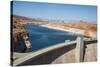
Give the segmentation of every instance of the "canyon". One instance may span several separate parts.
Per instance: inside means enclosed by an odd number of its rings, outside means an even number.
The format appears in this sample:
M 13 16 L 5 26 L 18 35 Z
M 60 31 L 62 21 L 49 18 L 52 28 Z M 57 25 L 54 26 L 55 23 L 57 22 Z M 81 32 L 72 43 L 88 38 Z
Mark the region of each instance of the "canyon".
M 54 29 L 62 30 L 74 33 L 82 35 L 88 37 L 96 38 L 97 36 L 97 22 L 90 22 L 82 20 L 74 21 L 64 21 L 50 20 L 45 20 L 38 18 L 30 18 L 22 16 L 13 15 L 13 17 L 12 15 L 13 20 L 17 20 L 17 21 L 21 23 L 19 24 L 35 24 L 42 25 L 42 26 Z

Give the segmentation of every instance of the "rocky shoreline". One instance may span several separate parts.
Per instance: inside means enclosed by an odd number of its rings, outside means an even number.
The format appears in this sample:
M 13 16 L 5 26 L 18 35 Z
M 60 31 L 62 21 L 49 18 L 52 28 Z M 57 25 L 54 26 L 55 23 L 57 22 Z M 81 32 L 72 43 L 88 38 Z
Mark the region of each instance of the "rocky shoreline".
M 45 24 L 45 25 L 41 25 L 42 27 L 46 27 L 51 29 L 61 30 L 61 31 L 66 31 L 66 32 L 69 32 L 73 34 L 78 34 L 78 35 L 82 35 L 86 37 L 97 38 L 97 34 L 96 34 L 96 31 L 92 31 L 92 30 L 81 29 L 81 28 L 73 28 L 73 27 L 68 27 L 68 26 L 60 25 L 60 24 L 57 25 L 57 24 L 53 24 L 51 25 L 51 24 Z M 60 25 L 60 26 L 59 25 Z
M 28 50 L 32 48 L 31 45 L 31 44 L 28 38 L 28 34 L 26 30 L 24 28 L 22 24 L 20 24 L 20 22 L 14 20 L 13 23 L 12 36 L 12 52 L 27 52 L 31 50 Z

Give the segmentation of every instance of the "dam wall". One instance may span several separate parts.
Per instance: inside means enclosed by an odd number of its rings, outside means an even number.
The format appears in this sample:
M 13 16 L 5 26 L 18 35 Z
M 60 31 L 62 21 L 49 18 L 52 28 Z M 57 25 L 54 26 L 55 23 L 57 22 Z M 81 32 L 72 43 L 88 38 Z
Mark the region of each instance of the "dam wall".
M 77 41 L 67 42 L 59 44 L 52 46 L 42 49 L 39 50 L 35 52 L 27 53 L 27 54 L 26 56 L 21 58 L 21 57 L 18 59 L 14 61 L 14 65 L 16 66 L 17 64 L 17 66 L 30 65 L 34 65 L 49 64 L 55 64 L 70 63 L 85 62 L 90 62 L 90 61 L 92 62 L 97 60 L 97 40 L 89 40 L 87 41 L 88 40 L 84 41 L 84 50 L 82 49 L 81 51 L 79 47 L 77 52 L 77 48 L 76 50 L 77 46 Z M 83 58 L 81 62 L 80 57 L 82 58 Z M 79 57 L 75 56 L 78 55 Z M 78 54 L 79 52 L 79 56 Z M 83 52 L 83 56 L 82 54 Z

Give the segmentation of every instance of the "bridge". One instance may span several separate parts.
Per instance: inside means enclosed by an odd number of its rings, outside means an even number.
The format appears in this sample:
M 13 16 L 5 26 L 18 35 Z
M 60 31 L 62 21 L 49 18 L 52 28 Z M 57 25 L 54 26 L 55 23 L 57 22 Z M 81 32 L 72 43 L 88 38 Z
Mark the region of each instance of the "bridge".
M 78 36 L 76 40 L 74 41 L 66 41 L 63 43 L 56 44 L 45 48 L 43 48 L 39 50 L 33 52 L 27 53 L 25 53 L 22 55 L 23 56 L 13 61 L 13 66 L 28 65 L 44 64 L 48 64 L 55 60 L 55 58 L 56 58 L 65 53 L 71 50 L 71 49 L 75 49 L 75 62 L 83 62 L 84 60 L 84 55 L 85 47 L 87 43 L 97 42 L 97 40 L 95 39 L 85 39 L 81 36 Z M 54 56 L 50 57 L 50 56 L 54 54 Z M 39 59 L 43 58 L 42 59 L 42 60 Z M 45 58 L 45 62 L 44 60 Z

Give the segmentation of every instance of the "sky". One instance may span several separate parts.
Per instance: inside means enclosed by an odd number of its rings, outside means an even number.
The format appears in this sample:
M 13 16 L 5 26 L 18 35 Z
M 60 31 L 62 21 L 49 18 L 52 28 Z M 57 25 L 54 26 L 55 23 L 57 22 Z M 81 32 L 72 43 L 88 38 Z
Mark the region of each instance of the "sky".
M 50 20 L 78 20 L 93 21 L 97 21 L 97 6 L 83 5 L 79 5 L 65 4 L 60 4 L 54 3 L 56 4 L 52 3 L 46 3 L 32 2 L 18 1 L 13 1 L 12 6 L 13 10 L 12 14 L 15 15 L 24 16 L 32 18 L 38 18 Z

